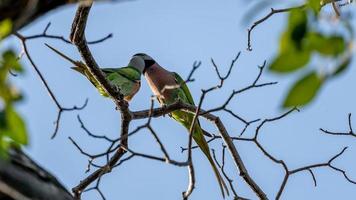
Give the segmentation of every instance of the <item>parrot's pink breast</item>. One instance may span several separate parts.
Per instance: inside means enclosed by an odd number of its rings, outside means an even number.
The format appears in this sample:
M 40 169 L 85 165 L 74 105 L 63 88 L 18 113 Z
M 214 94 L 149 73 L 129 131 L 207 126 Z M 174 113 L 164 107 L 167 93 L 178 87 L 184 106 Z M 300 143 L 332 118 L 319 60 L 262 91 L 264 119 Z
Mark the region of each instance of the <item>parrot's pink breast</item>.
M 176 85 L 177 84 L 175 78 L 172 73 L 166 70 L 157 64 L 154 64 L 154 65 L 150 67 L 146 70 L 145 77 L 150 87 L 154 94 L 155 95 L 160 99 L 165 99 L 170 97 L 172 89 L 168 89 L 168 88 Z

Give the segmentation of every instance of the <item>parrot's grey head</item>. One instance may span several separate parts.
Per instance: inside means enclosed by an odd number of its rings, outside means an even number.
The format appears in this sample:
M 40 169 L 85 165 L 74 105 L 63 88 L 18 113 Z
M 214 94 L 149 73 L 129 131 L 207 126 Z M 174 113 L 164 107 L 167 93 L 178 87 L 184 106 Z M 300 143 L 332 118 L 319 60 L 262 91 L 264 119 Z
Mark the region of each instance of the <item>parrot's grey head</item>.
M 134 60 L 135 59 L 137 63 L 137 67 L 136 68 L 140 70 L 143 73 L 145 73 L 146 69 L 147 69 L 156 63 L 154 59 L 148 55 L 144 53 L 138 53 L 134 55 L 130 62 Z

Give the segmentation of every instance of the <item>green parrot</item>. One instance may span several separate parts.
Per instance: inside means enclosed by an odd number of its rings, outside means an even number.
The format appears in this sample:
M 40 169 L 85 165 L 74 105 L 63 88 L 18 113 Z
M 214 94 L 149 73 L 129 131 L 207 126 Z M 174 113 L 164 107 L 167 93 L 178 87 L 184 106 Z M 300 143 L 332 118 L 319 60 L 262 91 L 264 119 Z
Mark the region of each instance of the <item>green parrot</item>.
M 188 104 L 195 105 L 191 94 L 185 82 L 177 73 L 168 71 L 162 67 L 149 56 L 142 53 L 134 55 L 141 57 L 145 63 L 145 67 L 143 72 L 148 83 L 151 89 L 156 96 L 158 100 L 161 105 L 169 105 L 174 103 L 178 100 Z M 192 136 L 194 140 L 205 155 L 212 167 L 218 181 L 223 197 L 225 197 L 225 190 L 228 196 L 229 192 L 226 185 L 215 164 L 210 152 L 209 146 L 204 137 L 205 132 L 208 136 L 209 134 L 202 129 L 198 120 L 195 124 L 193 129 Z M 169 116 L 180 123 L 189 131 L 191 127 L 194 116 L 192 113 L 181 110 L 177 110 L 170 113 Z
M 138 91 L 139 91 L 141 82 L 141 75 L 143 72 L 145 64 L 144 60 L 139 56 L 133 56 L 130 61 L 127 67 L 115 68 L 101 68 L 101 70 L 106 79 L 115 87 L 117 87 L 124 96 L 124 100 L 129 102 Z M 85 76 L 86 76 L 89 81 L 96 87 L 101 95 L 108 97 L 108 95 L 88 70 L 84 63 L 80 61 L 75 61 L 70 58 L 54 48 L 47 44 L 45 45 L 70 62 L 74 65 L 73 69 Z

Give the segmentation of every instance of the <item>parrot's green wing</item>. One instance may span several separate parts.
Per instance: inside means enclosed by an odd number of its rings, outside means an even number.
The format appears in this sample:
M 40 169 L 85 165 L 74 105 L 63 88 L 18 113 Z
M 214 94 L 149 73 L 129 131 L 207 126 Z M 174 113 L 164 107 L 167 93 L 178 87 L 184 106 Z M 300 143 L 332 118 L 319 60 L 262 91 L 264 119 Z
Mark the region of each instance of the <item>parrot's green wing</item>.
M 206 134 L 212 135 L 203 130 L 200 125 L 199 119 L 197 119 L 197 121 L 194 127 L 192 134 L 193 134 L 193 138 L 197 144 L 203 152 L 207 157 L 211 165 L 218 180 L 218 181 L 223 197 L 225 197 L 225 193 L 224 190 L 229 196 L 229 192 L 228 189 L 215 164 L 213 159 L 210 154 L 210 150 L 208 144 L 205 139 L 203 135 Z M 177 73 L 173 72 L 173 74 L 176 80 L 176 83 L 180 85 L 180 88 L 176 91 L 178 91 L 178 98 L 186 103 L 188 103 L 195 106 L 193 98 L 185 82 Z M 192 113 L 188 113 L 183 111 L 176 111 L 172 113 L 172 117 L 176 120 L 183 124 L 188 130 L 190 130 L 194 115 Z
M 128 67 L 116 68 L 106 68 L 100 69 L 106 74 L 117 73 L 129 80 L 136 82 L 136 81 L 140 81 L 141 77 L 141 74 L 139 70 L 133 67 L 129 66 Z
M 177 84 L 179 84 L 185 95 L 187 100 L 189 101 L 185 103 L 188 103 L 192 105 L 195 105 L 194 100 L 191 94 L 189 89 L 186 84 L 186 83 L 177 73 L 173 72 L 174 75 L 176 80 Z M 212 137 L 212 134 L 211 134 L 203 129 L 202 128 L 203 133 L 205 136 Z M 200 123 L 198 119 L 198 123 L 200 127 Z
M 181 89 L 182 89 L 185 95 L 187 100 L 189 101 L 185 103 L 188 103 L 192 105 L 195 105 L 194 100 L 185 82 L 177 73 L 173 72 L 173 74 L 176 80 L 177 84 L 179 84 Z
M 181 89 L 182 89 L 188 102 L 184 102 L 187 103 L 189 103 L 191 105 L 195 105 L 194 102 L 194 100 L 191 93 L 190 92 L 188 87 L 184 80 L 177 73 L 173 72 L 173 74 L 176 80 L 177 84 L 179 84 Z M 214 136 L 213 135 L 206 131 L 207 130 L 202 129 L 204 135 L 210 137 Z M 200 127 L 200 123 L 198 119 L 198 123 Z
M 140 81 L 141 73 L 136 68 L 130 67 L 124 67 L 120 68 L 103 68 L 101 69 L 105 76 L 108 81 L 114 86 L 119 88 L 122 94 L 130 100 L 132 97 L 138 90 L 140 86 Z M 101 93 L 101 94 L 105 96 L 105 93 Z M 99 91 L 101 91 L 99 87 Z

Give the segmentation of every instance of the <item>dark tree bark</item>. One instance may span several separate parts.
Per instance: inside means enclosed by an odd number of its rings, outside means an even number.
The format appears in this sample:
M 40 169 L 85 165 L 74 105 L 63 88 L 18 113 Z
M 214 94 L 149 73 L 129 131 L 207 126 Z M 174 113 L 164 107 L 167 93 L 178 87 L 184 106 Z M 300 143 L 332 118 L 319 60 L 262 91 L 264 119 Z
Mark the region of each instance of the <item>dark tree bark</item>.
M 0 200 L 5 200 L 73 200 L 72 196 L 58 180 L 48 172 L 38 165 L 22 151 L 17 149 L 10 149 L 9 154 L 7 159 L 3 158 L 0 158 Z
M 44 14 L 61 6 L 71 3 L 76 2 L 75 0 L 0 0 L 0 21 L 7 19 L 11 19 L 13 23 L 13 31 L 16 31 L 21 28 L 32 22 L 36 19 Z

